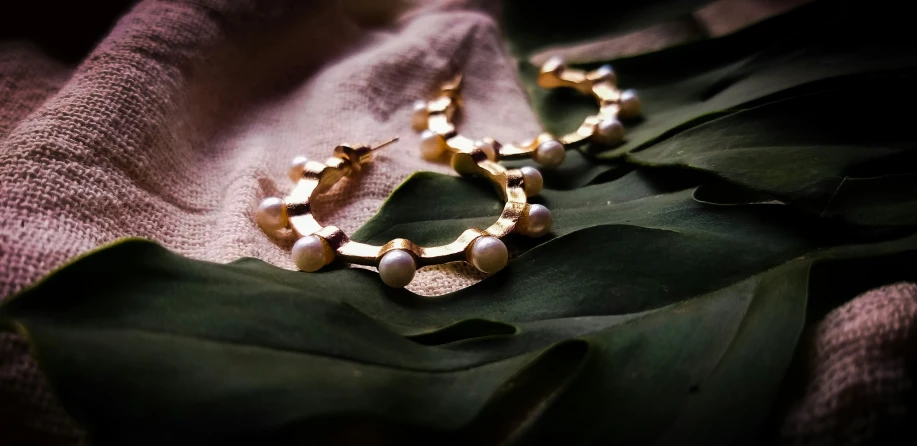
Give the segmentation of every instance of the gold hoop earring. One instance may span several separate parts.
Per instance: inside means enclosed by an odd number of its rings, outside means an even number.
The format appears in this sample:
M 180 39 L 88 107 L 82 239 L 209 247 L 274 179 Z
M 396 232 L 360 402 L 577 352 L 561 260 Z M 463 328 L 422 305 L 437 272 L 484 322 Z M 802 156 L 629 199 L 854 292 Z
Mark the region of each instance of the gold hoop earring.
M 312 214 L 311 201 L 314 196 L 327 190 L 339 180 L 360 171 L 362 165 L 370 161 L 376 150 L 397 140 L 397 138 L 373 148 L 362 145 L 338 145 L 333 152 L 333 156 L 324 162 L 307 161 L 303 156 L 295 158 L 289 176 L 298 183 L 291 194 L 284 199 L 273 197 L 263 199 L 256 213 L 256 221 L 267 234 L 285 228 L 291 228 L 298 238 L 292 249 L 293 261 L 301 271 L 315 272 L 337 259 L 356 264 L 377 267 L 384 284 L 393 287 L 404 287 L 412 281 L 419 267 L 457 261 L 465 261 L 485 273 L 494 273 L 505 267 L 508 261 L 508 251 L 501 238 L 513 232 L 517 232 L 533 237 L 543 236 L 550 231 L 552 224 L 551 212 L 542 205 L 527 203 L 527 191 L 537 193 L 542 186 L 534 178 L 517 169 L 509 170 L 491 160 L 484 151 L 477 148 L 455 155 L 452 159 L 452 167 L 463 176 L 473 175 L 486 178 L 495 185 L 506 203 L 498 221 L 483 230 L 474 228 L 466 230 L 452 242 L 441 246 L 423 247 L 403 238 L 394 239 L 380 247 L 353 241 L 337 226 L 319 224 Z
M 617 145 L 624 141 L 625 128 L 618 118 L 629 119 L 638 117 L 641 113 L 641 102 L 635 90 L 620 90 L 617 85 L 617 76 L 611 66 L 606 64 L 593 71 L 587 71 L 569 68 L 561 57 L 555 55 L 543 64 L 537 79 L 538 85 L 543 88 L 571 88 L 595 98 L 599 106 L 598 113 L 587 117 L 577 130 L 562 137 L 561 141 L 566 145 L 573 145 L 588 140 L 605 145 Z
M 544 167 L 556 167 L 564 161 L 566 146 L 573 146 L 589 140 L 605 145 L 615 145 L 621 143 L 624 137 L 624 127 L 618 118 L 629 118 L 639 116 L 641 105 L 635 90 L 618 90 L 616 75 L 609 64 L 590 72 L 568 68 L 561 58 L 555 57 L 548 60 L 542 67 L 537 80 L 539 86 L 546 88 L 573 88 L 596 99 L 599 105 L 598 114 L 587 117 L 577 130 L 560 138 L 547 133 L 543 133 L 528 141 L 521 143 L 501 144 L 490 138 L 483 138 L 477 141 L 458 134 L 452 120 L 462 104 L 460 92 L 462 76 L 458 75 L 443 85 L 437 97 L 429 101 L 421 100 L 416 101 L 413 108 L 412 127 L 421 133 L 421 155 L 427 159 L 437 159 L 444 153 L 467 153 L 476 148 L 485 152 L 492 161 L 530 157 Z
M 562 163 L 565 156 L 565 149 L 562 143 L 548 133 L 544 133 L 525 143 L 519 144 L 501 144 L 491 138 L 485 138 L 474 140 L 458 134 L 452 121 L 461 104 L 460 90 L 462 77 L 460 74 L 442 86 L 437 97 L 429 101 L 419 100 L 414 102 L 414 113 L 412 119 L 412 125 L 414 129 L 421 132 L 421 154 L 425 159 L 432 160 L 438 159 L 444 153 L 469 153 L 475 150 L 483 151 L 490 160 L 495 162 L 504 159 L 512 159 L 530 157 L 543 166 L 554 167 Z

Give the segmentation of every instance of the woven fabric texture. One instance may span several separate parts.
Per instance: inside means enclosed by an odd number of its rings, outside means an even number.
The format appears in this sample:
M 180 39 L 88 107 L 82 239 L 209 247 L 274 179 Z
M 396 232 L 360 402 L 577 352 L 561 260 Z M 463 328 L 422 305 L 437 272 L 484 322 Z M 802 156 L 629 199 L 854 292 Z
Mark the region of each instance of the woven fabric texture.
M 460 70 L 464 75 L 463 133 L 518 141 L 541 131 L 512 62 L 504 50 L 492 2 L 464 0 L 434 2 L 368 1 L 265 2 L 210 0 L 167 1 L 143 0 L 126 13 L 97 47 L 76 67 L 66 67 L 26 43 L 0 43 L 0 298 L 9 296 L 80 253 L 124 236 L 149 237 L 186 256 L 222 263 L 249 255 L 292 270 L 289 254 L 292 238 L 268 239 L 255 224 L 252 211 L 265 196 L 283 195 L 293 187 L 287 176 L 288 163 L 296 154 L 322 160 L 338 142 L 380 142 L 399 135 L 401 141 L 386 149 L 358 178 L 341 183 L 315 204 L 317 217 L 351 233 L 369 218 L 399 183 L 419 169 L 450 173 L 448 166 L 423 161 L 418 155 L 419 137 L 409 129 L 412 101 L 427 96 L 443 80 Z M 813 339 L 811 386 L 792 409 L 782 431 L 790 441 L 827 441 L 853 429 L 866 442 L 879 412 L 900 408 L 897 390 L 911 389 L 907 364 L 894 352 L 914 345 L 915 285 L 901 285 L 869 292 L 827 316 Z M 61 409 L 21 337 L 0 333 L 0 441 L 9 444 L 85 444 L 88 437 Z M 469 267 L 449 265 L 423 269 L 410 287 L 419 294 L 434 295 L 458 289 L 482 278 Z

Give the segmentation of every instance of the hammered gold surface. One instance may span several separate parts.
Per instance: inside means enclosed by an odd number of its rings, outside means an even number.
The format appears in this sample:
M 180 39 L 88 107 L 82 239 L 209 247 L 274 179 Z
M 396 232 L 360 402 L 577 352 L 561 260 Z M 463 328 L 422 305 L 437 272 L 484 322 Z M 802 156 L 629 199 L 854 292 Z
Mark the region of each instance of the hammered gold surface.
M 502 237 L 514 231 L 519 221 L 528 211 L 527 199 L 523 187 L 523 176 L 520 170 L 509 170 L 489 159 L 486 153 L 475 147 L 473 140 L 459 136 L 455 136 L 446 141 L 454 152 L 452 167 L 463 176 L 476 176 L 488 179 L 506 203 L 500 216 L 495 223 L 483 230 L 474 228 L 466 230 L 450 243 L 440 246 L 424 247 L 402 238 L 391 240 L 382 247 L 353 241 L 341 230 L 334 226 L 324 226 L 313 217 L 310 203 L 314 196 L 326 190 L 343 177 L 359 172 L 360 166 L 371 159 L 373 149 L 366 146 L 356 146 L 342 145 L 335 148 L 333 158 L 329 158 L 325 163 L 308 162 L 302 177 L 284 202 L 291 227 L 298 237 L 313 235 L 321 237 L 333 251 L 336 258 L 350 263 L 377 267 L 380 259 L 390 250 L 403 250 L 412 254 L 418 267 L 457 261 L 471 262 L 470 247 L 477 238 L 484 236 Z M 442 123 L 447 121 L 431 118 L 431 121 Z M 442 110 L 450 109 L 447 103 Z
M 495 160 L 532 157 L 540 144 L 549 140 L 559 140 L 566 148 L 587 141 L 602 142 L 595 135 L 598 123 L 606 119 L 618 119 L 621 90 L 617 87 L 615 74 L 611 71 L 599 69 L 590 71 L 568 68 L 560 59 L 550 59 L 542 67 L 536 82 L 543 88 L 571 88 L 595 98 L 599 106 L 598 113 L 588 116 L 576 130 L 559 138 L 546 132 L 531 140 L 520 143 L 501 144 L 488 138 L 481 138 L 495 148 Z M 442 136 L 447 142 L 447 150 L 453 153 L 470 152 L 476 141 L 458 134 L 452 121 L 454 116 L 461 107 L 461 76 L 460 74 L 443 85 L 435 98 L 427 102 L 428 115 L 426 128 Z
M 566 67 L 555 60 L 551 60 L 544 64 L 537 79 L 538 85 L 544 88 L 572 88 L 584 94 L 594 96 L 600 108 L 597 114 L 586 117 L 584 121 L 575 131 L 561 137 L 560 141 L 565 145 L 574 145 L 589 140 L 600 142 L 595 136 L 597 124 L 605 119 L 617 119 L 619 112 L 619 102 L 621 98 L 621 91 L 618 87 L 614 74 L 602 73 L 601 69 L 587 71 Z

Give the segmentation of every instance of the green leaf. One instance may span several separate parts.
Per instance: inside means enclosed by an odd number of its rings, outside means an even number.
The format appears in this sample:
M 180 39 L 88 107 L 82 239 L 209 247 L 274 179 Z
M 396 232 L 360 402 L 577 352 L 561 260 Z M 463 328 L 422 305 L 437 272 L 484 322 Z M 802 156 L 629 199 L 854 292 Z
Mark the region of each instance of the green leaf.
M 776 393 L 781 391 L 783 373 L 790 365 L 798 337 L 806 320 L 817 321 L 827 305 L 836 305 L 870 288 L 890 282 L 917 279 L 917 271 L 906 266 L 917 260 L 914 237 L 902 241 L 870 247 L 844 247 L 797 260 L 696 299 L 685 301 L 584 337 L 595 347 L 593 358 L 572 387 L 546 412 L 530 439 L 537 444 L 585 444 L 611 440 L 623 444 L 747 444 L 757 442 L 762 434 L 748 426 L 762 426 L 771 415 Z M 814 301 L 812 316 L 804 316 L 807 292 Z M 571 424 L 584 429 L 557 429 Z
M 491 399 L 514 380 L 524 380 L 528 391 L 537 391 L 541 368 L 557 369 L 554 364 L 539 362 L 538 355 L 556 355 L 556 348 L 566 349 L 562 359 L 574 366 L 585 357 L 586 349 L 548 346 L 514 357 L 485 362 L 475 355 L 450 353 L 403 338 L 326 291 L 343 279 L 370 290 L 381 299 L 378 279 L 356 271 L 338 271 L 310 276 L 282 270 L 252 259 L 224 266 L 182 258 L 148 241 L 131 240 L 83 258 L 2 306 L 3 314 L 25 333 L 61 399 L 75 416 L 92 430 L 101 444 L 158 444 L 166 440 L 175 444 L 218 444 L 278 432 L 290 424 L 318 417 L 354 415 L 381 418 L 434 430 L 454 430 L 467 424 L 488 404 L 501 403 Z M 67 290 L 92 288 L 95 293 L 77 300 Z M 301 287 L 271 280 L 280 274 Z M 564 377 L 549 376 L 552 385 Z
M 338 442 L 349 431 L 363 432 L 382 444 L 462 439 L 457 443 L 512 438 L 525 443 L 567 441 L 574 444 L 603 440 L 631 443 L 737 439 L 762 427 L 793 352 L 805 317 L 808 264 L 819 259 L 842 259 L 849 264 L 897 252 L 897 261 L 914 261 L 915 238 L 873 245 L 840 247 L 798 258 L 782 266 L 735 281 L 710 279 L 717 274 L 703 268 L 666 275 L 655 274 L 650 265 L 663 245 L 677 245 L 684 234 L 608 224 L 582 230 L 532 250 L 495 278 L 440 299 L 427 300 L 403 291 L 386 292 L 373 273 L 349 268 L 311 275 L 283 270 L 252 259 L 221 265 L 182 258 L 146 241 L 127 241 L 83 258 L 0 306 L 0 316 L 27 336 L 56 393 L 68 410 L 90 429 L 98 444 L 202 444 Z M 518 328 L 518 332 L 475 337 L 437 347 L 413 341 L 387 328 L 390 323 L 429 326 L 463 318 L 470 311 Z M 572 259 L 596 252 L 611 267 L 586 269 Z M 682 249 L 699 263 L 713 258 L 682 243 Z M 531 263 L 548 266 L 548 258 L 558 261 L 549 268 L 514 271 Z M 77 299 L 69 291 L 91 287 L 93 293 Z M 898 268 L 896 279 L 911 278 L 914 272 Z M 578 281 L 577 299 L 570 299 L 570 281 Z
M 546 190 L 532 200 L 550 207 L 554 220 L 553 236 L 561 236 L 586 227 L 608 224 L 622 224 L 688 233 L 692 231 L 712 237 L 716 233 L 726 235 L 735 230 L 751 240 L 768 240 L 767 244 L 781 244 L 776 241 L 785 238 L 792 245 L 808 236 L 807 232 L 789 231 L 774 223 L 789 218 L 801 229 L 805 228 L 791 211 L 761 212 L 756 209 L 713 209 L 691 199 L 695 179 L 676 175 L 654 175 L 650 172 L 638 170 L 613 181 L 566 191 Z M 428 245 L 450 242 L 467 227 L 485 228 L 495 221 L 503 207 L 486 182 L 429 173 L 419 173 L 412 176 L 396 190 L 375 216 L 353 235 L 354 239 L 369 243 L 383 243 L 395 237 L 409 237 L 417 243 Z M 519 237 L 513 240 L 518 246 L 544 241 Z
M 745 435 L 744 440 L 755 440 L 756 434 L 747 427 L 762 424 L 769 413 L 774 394 L 792 358 L 797 340 L 805 320 L 807 265 L 801 262 L 735 284 L 696 299 L 677 304 L 626 324 L 609 328 L 585 337 L 597 346 L 594 359 L 583 372 L 582 377 L 545 416 L 543 427 L 536 433 L 545 445 L 566 440 L 573 444 L 585 444 L 612 438 L 622 444 L 740 444 L 738 436 Z M 549 427 L 573 422 L 590 427 L 571 436 L 553 433 Z M 708 426 L 706 420 L 719 420 L 716 427 Z M 646 367 L 646 364 L 668 364 L 664 367 Z M 752 369 L 747 366 L 754 363 L 760 367 Z
M 707 122 L 628 156 L 630 162 L 653 167 L 677 167 L 705 172 L 748 190 L 740 201 L 745 203 L 777 201 L 800 207 L 817 215 L 842 218 L 851 223 L 870 225 L 900 225 L 917 223 L 917 212 L 910 204 L 917 200 L 917 184 L 913 175 L 893 175 L 898 173 L 914 171 L 913 162 L 917 156 L 915 136 L 909 130 L 909 117 L 903 114 L 862 113 L 854 124 L 841 127 L 837 124 L 850 119 L 849 111 L 871 107 L 892 107 L 899 101 L 907 102 L 917 99 L 917 89 L 905 88 L 914 82 L 912 76 L 874 87 L 875 96 L 851 96 L 848 91 L 829 91 L 778 101 Z M 708 201 L 735 202 L 736 193 L 716 184 L 709 184 L 697 194 Z M 859 179 L 854 175 L 879 176 L 879 178 Z
M 816 2 L 783 15 L 770 19 L 728 36 L 693 43 L 631 58 L 612 61 L 622 88 L 637 88 L 644 105 L 644 119 L 627 124 L 627 141 L 614 149 L 587 144 L 584 151 L 603 151 L 596 156 L 603 159 L 616 159 L 636 149 L 647 147 L 659 140 L 740 109 L 775 100 L 830 89 L 846 88 L 852 90 L 881 84 L 887 73 L 902 70 L 910 73 L 917 64 L 917 56 L 904 47 L 899 34 L 884 16 L 869 21 L 869 15 L 847 7 L 845 2 Z M 520 61 L 520 70 L 535 108 L 548 132 L 563 134 L 574 131 L 586 116 L 595 113 L 597 107 L 593 99 L 572 91 L 542 89 L 535 84 L 537 68 Z M 810 32 L 813 19 L 820 24 L 819 33 Z

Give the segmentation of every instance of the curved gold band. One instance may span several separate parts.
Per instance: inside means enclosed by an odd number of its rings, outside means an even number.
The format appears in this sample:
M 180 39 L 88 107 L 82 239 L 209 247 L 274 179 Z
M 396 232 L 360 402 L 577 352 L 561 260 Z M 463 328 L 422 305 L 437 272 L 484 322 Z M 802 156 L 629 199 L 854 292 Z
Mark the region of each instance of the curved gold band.
M 461 74 L 441 86 L 439 96 L 426 103 L 425 115 L 422 123 L 418 120 L 415 130 L 423 130 L 428 129 L 443 138 L 443 148 L 454 154 L 461 153 L 472 153 L 477 147 L 478 141 L 458 134 L 455 126 L 452 121 L 461 104 L 460 88 L 461 84 Z M 532 140 L 521 143 L 502 144 L 490 138 L 482 138 L 481 141 L 491 145 L 494 150 L 493 161 L 531 157 L 537 149 L 540 144 L 557 139 L 549 133 L 542 133 Z
M 544 88 L 571 88 L 596 99 L 599 109 L 596 114 L 588 116 L 575 131 L 558 138 L 548 133 L 543 133 L 528 141 L 520 143 L 501 144 L 489 138 L 483 138 L 478 142 L 458 134 L 452 120 L 461 103 L 460 90 L 462 76 L 458 75 L 444 84 L 436 98 L 426 103 L 425 108 L 417 110 L 424 116 L 415 119 L 415 129 L 419 131 L 427 129 L 443 138 L 442 149 L 455 153 L 468 152 L 477 144 L 483 142 L 493 147 L 493 160 L 533 157 L 538 161 L 538 150 L 541 145 L 555 140 L 565 146 L 572 146 L 588 141 L 609 145 L 615 145 L 623 141 L 624 129 L 618 118 L 631 118 L 640 115 L 639 100 L 633 90 L 621 91 L 617 85 L 617 78 L 610 66 L 604 66 L 592 71 L 586 71 L 567 67 L 561 58 L 551 58 L 543 65 L 537 79 L 538 85 Z
M 453 168 L 462 175 L 475 175 L 489 179 L 497 187 L 506 203 L 500 216 L 496 222 L 484 230 L 467 229 L 451 243 L 433 247 L 423 247 L 403 238 L 395 239 L 381 246 L 371 245 L 351 240 L 340 228 L 333 226 L 323 226 L 313 216 L 310 203 L 314 196 L 325 191 L 342 178 L 360 170 L 360 166 L 372 158 L 372 149 L 368 147 L 340 145 L 335 149 L 334 156 L 324 163 L 310 162 L 306 164 L 302 178 L 284 202 L 290 225 L 298 237 L 316 235 L 322 238 L 337 257 L 350 263 L 372 266 L 378 266 L 381 257 L 393 250 L 403 250 L 412 254 L 418 267 L 455 261 L 465 261 L 471 264 L 470 248 L 475 240 L 483 236 L 502 237 L 518 229 L 524 232 L 529 205 L 523 187 L 523 174 L 518 170 L 508 170 L 496 163 L 489 160 L 483 152 L 476 149 L 466 153 L 457 153 L 452 160 Z
M 616 120 L 620 118 L 631 118 L 639 114 L 639 107 L 633 110 L 621 108 L 622 92 L 618 87 L 616 76 L 610 66 L 604 66 L 592 71 L 586 71 L 568 67 L 560 57 L 553 57 L 543 64 L 537 79 L 538 85 L 543 88 L 572 88 L 583 94 L 592 96 L 598 102 L 599 108 L 598 113 L 587 117 L 577 130 L 562 137 L 561 141 L 566 145 L 572 145 L 589 140 L 605 144 L 616 144 L 621 141 L 610 140 L 601 136 L 598 126 L 603 120 Z

